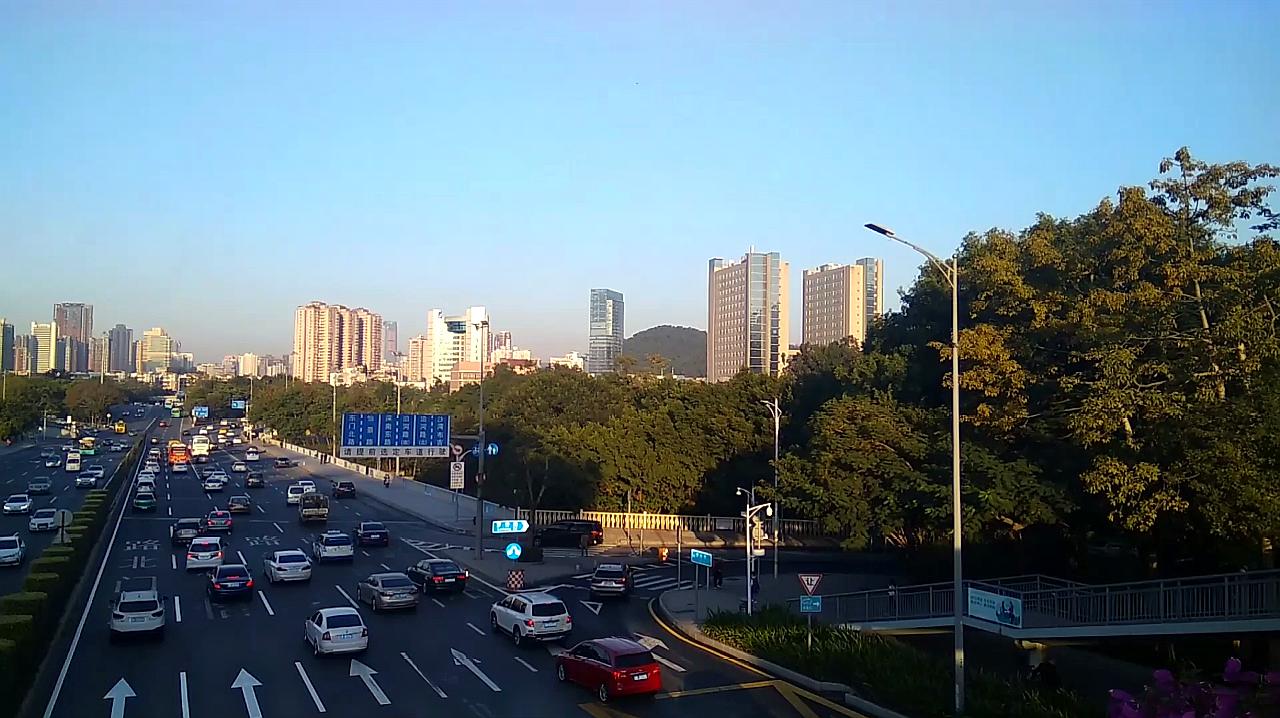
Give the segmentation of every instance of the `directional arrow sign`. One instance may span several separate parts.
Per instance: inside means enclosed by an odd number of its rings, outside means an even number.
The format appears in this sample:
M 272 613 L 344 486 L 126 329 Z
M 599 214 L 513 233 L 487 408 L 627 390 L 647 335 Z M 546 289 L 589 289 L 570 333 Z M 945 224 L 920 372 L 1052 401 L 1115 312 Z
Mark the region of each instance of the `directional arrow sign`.
M 465 667 L 490 688 L 493 692 L 501 692 L 501 688 L 498 686 L 476 666 L 474 661 L 461 652 L 456 649 L 451 648 L 452 656 L 456 664 Z
M 599 615 L 602 608 L 602 602 L 586 601 L 580 601 L 580 603 L 590 610 L 596 615 Z
M 494 520 L 492 523 L 492 534 L 526 533 L 529 528 L 529 521 L 521 519 L 508 519 L 504 520 Z
M 669 650 L 667 645 L 662 640 L 641 634 L 636 633 L 633 634 L 638 642 L 647 649 L 651 650 L 659 646 L 665 650 Z
M 262 713 L 256 695 L 255 688 L 262 685 L 255 677 L 242 668 L 231 686 L 234 689 L 239 689 L 242 693 L 247 713 L 249 718 L 262 718 Z
M 110 718 L 123 718 L 125 714 L 125 706 L 127 698 L 136 697 L 136 694 L 126 680 L 121 678 L 103 698 L 112 701 Z
M 391 702 L 377 683 L 373 677 L 378 672 L 355 659 L 352 659 L 350 669 L 349 676 L 353 677 L 359 676 L 375 699 L 379 705 L 389 705 Z

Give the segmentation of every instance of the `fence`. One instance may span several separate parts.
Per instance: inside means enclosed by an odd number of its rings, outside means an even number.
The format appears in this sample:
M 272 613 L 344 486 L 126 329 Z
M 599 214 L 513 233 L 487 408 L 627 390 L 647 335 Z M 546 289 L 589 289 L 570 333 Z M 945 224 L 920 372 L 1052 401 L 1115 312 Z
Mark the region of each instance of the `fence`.
M 745 534 L 745 518 L 738 517 L 705 516 L 592 511 L 520 510 L 520 517 L 528 519 L 535 525 L 543 525 L 561 520 L 574 519 L 599 521 L 604 529 L 667 530 L 671 531 L 710 532 L 717 531 Z M 780 522 L 780 531 L 783 536 L 798 536 L 817 537 L 821 535 L 816 521 L 807 520 L 785 519 Z M 770 524 L 767 518 L 764 524 L 767 528 Z

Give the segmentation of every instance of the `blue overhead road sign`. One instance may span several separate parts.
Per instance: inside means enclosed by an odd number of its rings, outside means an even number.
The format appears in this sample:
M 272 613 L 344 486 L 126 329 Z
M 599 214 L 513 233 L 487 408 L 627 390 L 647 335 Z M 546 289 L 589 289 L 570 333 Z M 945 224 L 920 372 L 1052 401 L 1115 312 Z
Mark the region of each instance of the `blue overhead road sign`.
M 449 453 L 450 416 L 446 415 L 359 413 L 344 413 L 342 423 L 340 456 L 346 458 L 357 457 L 447 457 Z
M 530 523 L 526 520 L 494 520 L 492 523 L 492 534 L 499 534 L 523 533 L 527 531 Z
M 232 399 L 230 403 L 230 408 L 233 410 L 244 410 L 246 407 L 246 400 L 242 399 Z
M 712 554 L 706 551 L 695 549 L 690 549 L 690 561 L 695 564 L 707 567 L 711 567 L 713 561 Z
M 197 418 L 208 418 L 209 414 L 209 408 L 206 406 L 197 406 L 193 408 L 192 415 Z

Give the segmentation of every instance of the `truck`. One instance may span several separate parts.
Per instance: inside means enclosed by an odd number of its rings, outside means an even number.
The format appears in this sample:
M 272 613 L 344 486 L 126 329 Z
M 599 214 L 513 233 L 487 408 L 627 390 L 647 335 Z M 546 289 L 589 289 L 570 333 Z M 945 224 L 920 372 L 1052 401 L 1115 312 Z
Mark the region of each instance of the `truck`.
M 184 463 L 190 463 L 191 459 L 191 453 L 189 449 L 183 442 L 176 440 L 172 440 L 168 443 L 167 450 L 167 456 L 168 462 L 171 466 Z
M 329 511 L 329 500 L 327 496 L 316 493 L 306 493 L 301 496 L 299 502 L 299 518 L 301 523 L 316 521 L 327 522 Z

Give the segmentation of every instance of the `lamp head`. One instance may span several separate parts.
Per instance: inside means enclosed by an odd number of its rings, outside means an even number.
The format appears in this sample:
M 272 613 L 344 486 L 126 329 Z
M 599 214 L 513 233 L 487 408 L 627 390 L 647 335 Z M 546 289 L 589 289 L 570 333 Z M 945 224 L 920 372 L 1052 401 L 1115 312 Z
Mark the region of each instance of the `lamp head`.
M 870 230 L 891 238 L 897 237 L 894 231 L 886 227 L 872 223 L 868 223 L 863 226 Z

